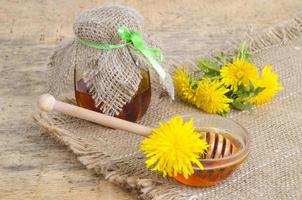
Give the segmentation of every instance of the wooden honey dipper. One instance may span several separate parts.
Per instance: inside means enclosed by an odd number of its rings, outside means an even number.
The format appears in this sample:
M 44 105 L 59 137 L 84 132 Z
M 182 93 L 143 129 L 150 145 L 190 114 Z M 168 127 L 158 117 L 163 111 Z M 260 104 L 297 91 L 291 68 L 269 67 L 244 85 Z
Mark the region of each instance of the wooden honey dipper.
M 184 178 L 190 176 L 194 171 L 192 166 L 195 164 L 201 169 L 203 168 L 202 164 L 199 160 L 208 148 L 208 152 L 204 158 L 217 158 L 230 155 L 236 151 L 235 147 L 230 140 L 221 135 L 213 133 L 201 133 L 202 137 L 198 134 L 193 126 L 193 118 L 186 122 L 183 120 L 181 116 L 177 116 L 165 123 L 161 123 L 159 128 L 152 128 L 103 114 L 83 108 L 56 100 L 51 94 L 42 94 L 38 100 L 38 105 L 39 109 L 45 112 L 49 112 L 53 110 L 60 112 L 64 114 L 79 118 L 99 124 L 111 128 L 123 130 L 142 136 L 147 137 L 142 142 L 141 148 L 143 148 L 144 154 L 149 158 L 146 162 L 147 167 L 156 166 L 156 170 L 160 171 L 165 175 L 172 176 L 176 174 L 184 174 Z M 171 155 L 177 156 L 177 159 L 171 157 Z M 186 130 L 185 132 L 179 131 L 181 129 Z M 178 137 L 174 137 L 176 133 Z M 180 137 L 182 141 L 178 141 Z M 163 139 L 166 142 L 162 143 Z M 206 141 L 208 141 L 208 146 Z
M 203 131 L 199 133 L 203 136 L 201 136 L 209 145 L 209 147 L 207 153 L 202 156 L 202 159 L 214 159 L 223 158 L 231 155 L 239 151 L 239 149 L 235 144 L 234 146 L 233 142 L 223 135 L 208 131 Z
M 148 136 L 152 132 L 151 128 L 117 118 L 108 116 L 100 113 L 95 112 L 76 106 L 59 101 L 55 100 L 53 96 L 49 94 L 44 94 L 39 97 L 38 102 L 38 106 L 40 110 L 47 112 L 55 110 L 68 115 L 80 118 L 103 125 L 109 127 L 122 130 L 128 131 L 138 135 L 144 136 Z M 207 131 L 207 132 L 203 131 L 199 133 L 203 136 L 201 136 L 209 145 L 207 153 L 203 155 L 202 159 L 213 159 L 225 157 L 229 156 L 235 153 L 239 150 L 237 146 L 232 143 L 229 139 L 222 135 Z

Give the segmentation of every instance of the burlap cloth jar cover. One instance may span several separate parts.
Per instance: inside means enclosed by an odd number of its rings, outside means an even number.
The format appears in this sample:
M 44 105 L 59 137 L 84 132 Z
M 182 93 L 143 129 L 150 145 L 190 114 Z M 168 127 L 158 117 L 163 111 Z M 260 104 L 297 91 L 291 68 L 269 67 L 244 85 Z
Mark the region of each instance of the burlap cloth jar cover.
M 46 129 L 48 133 L 58 141 L 64 144 L 76 154 L 80 162 L 88 168 L 93 169 L 98 173 L 103 175 L 107 180 L 137 193 L 143 199 L 167 200 L 174 199 L 184 200 L 207 199 L 273 199 L 302 199 L 302 149 L 302 136 L 301 132 L 302 122 L 302 89 L 302 15 L 285 23 L 269 29 L 263 33 L 253 36 L 248 40 L 253 54 L 253 61 L 259 66 L 270 63 L 279 74 L 285 89 L 270 103 L 255 109 L 253 113 L 243 112 L 232 112 L 229 117 L 240 123 L 250 131 L 252 141 L 249 158 L 234 174 L 221 184 L 207 188 L 194 188 L 185 186 L 169 178 L 164 178 L 159 174 L 146 169 L 144 162 L 145 158 L 139 150 L 139 143 L 144 138 L 120 131 L 106 128 L 78 119 L 57 113 L 48 114 L 39 112 L 34 115 L 36 122 Z M 139 123 L 155 127 L 159 121 L 166 119 L 176 114 L 193 113 L 199 113 L 200 111 L 189 105 L 177 100 L 171 104 L 167 95 L 163 95 L 155 84 L 150 108 L 146 114 Z M 238 47 L 239 43 L 234 46 Z
M 143 29 L 144 19 L 137 11 L 123 6 L 107 6 L 82 12 L 76 19 L 73 27 L 76 38 L 61 45 L 56 49 L 51 57 L 48 65 L 49 69 L 48 78 L 49 92 L 54 95 L 59 95 L 66 87 L 70 81 L 73 81 L 73 73 L 75 68 L 79 69 L 84 72 L 84 80 L 94 100 L 97 107 L 104 113 L 108 115 L 118 115 L 122 110 L 123 106 L 131 101 L 137 91 L 142 78 L 141 69 L 149 70 L 153 68 L 149 61 L 144 56 L 144 55 L 131 45 L 127 45 L 116 49 L 105 50 L 90 47 L 82 43 L 83 40 L 102 45 L 113 45 L 127 43 L 120 38 L 118 32 L 119 28 L 123 26 L 127 27 L 132 32 L 138 32 L 142 34 L 147 46 L 154 47 L 158 46 L 157 41 L 152 40 L 149 35 L 145 34 Z M 161 79 L 161 83 L 167 90 L 172 98 L 174 97 L 174 91 L 172 81 L 168 73 L 164 72 L 165 77 Z

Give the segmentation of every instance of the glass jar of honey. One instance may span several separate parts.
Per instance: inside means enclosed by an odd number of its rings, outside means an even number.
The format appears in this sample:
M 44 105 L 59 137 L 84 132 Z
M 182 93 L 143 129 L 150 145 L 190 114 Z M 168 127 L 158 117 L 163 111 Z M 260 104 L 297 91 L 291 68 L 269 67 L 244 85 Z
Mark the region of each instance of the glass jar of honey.
M 149 106 L 151 98 L 151 87 L 150 76 L 149 71 L 145 70 L 146 69 L 141 69 L 142 78 L 137 91 L 130 102 L 126 103 L 123 108 L 119 115 L 115 116 L 121 119 L 127 120 L 128 121 L 135 122 L 141 118 L 146 112 Z M 100 107 L 102 105 L 96 106 L 94 100 L 89 92 L 89 89 L 83 79 L 83 72 L 80 68 L 76 68 L 74 74 L 74 84 L 76 101 L 78 106 L 98 112 L 101 112 Z

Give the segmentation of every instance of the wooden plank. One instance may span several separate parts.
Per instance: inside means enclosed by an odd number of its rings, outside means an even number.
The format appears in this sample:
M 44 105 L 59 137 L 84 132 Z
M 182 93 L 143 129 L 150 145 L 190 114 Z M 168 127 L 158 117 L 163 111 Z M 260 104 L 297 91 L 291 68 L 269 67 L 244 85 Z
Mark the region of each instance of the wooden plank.
M 108 199 L 125 200 L 136 199 L 135 196 L 105 181 L 102 177 L 98 177 L 91 171 L 86 170 L 66 148 L 46 136 L 40 134 L 40 128 L 32 123 L 31 116 L 34 111 L 36 97 L 45 91 L 45 72 L 47 60 L 53 49 L 64 37 L 72 37 L 72 24 L 75 17 L 81 10 L 102 5 L 111 1 L 94 0 L 46 1 L 10 1 L 0 0 L 0 44 L 0 147 L 0 199 Z M 129 5 L 141 11 L 144 16 L 147 30 L 161 39 L 165 47 L 165 52 L 168 57 L 178 57 L 184 55 L 197 55 L 201 52 L 209 49 L 225 47 L 235 38 L 249 32 L 257 31 L 291 17 L 302 8 L 302 0 L 277 0 L 273 1 L 257 0 L 210 1 L 202 0 L 141 1 L 125 0 L 123 4 Z

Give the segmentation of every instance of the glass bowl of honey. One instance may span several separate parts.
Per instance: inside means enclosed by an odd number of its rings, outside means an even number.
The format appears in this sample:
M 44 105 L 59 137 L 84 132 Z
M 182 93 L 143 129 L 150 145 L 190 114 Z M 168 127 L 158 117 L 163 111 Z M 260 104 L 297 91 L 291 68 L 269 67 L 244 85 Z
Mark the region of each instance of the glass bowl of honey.
M 241 125 L 230 119 L 215 115 L 203 114 L 191 114 L 182 116 L 185 121 L 194 118 L 194 126 L 198 132 L 200 132 L 201 136 L 209 145 L 207 152 L 201 156 L 200 160 L 204 167 L 203 171 L 196 166 L 194 166 L 195 173 L 186 179 L 186 178 L 180 174 L 173 176 L 176 180 L 186 185 L 200 187 L 206 187 L 215 185 L 223 181 L 231 174 L 246 160 L 249 153 L 249 149 L 250 141 L 248 131 L 243 127 Z

